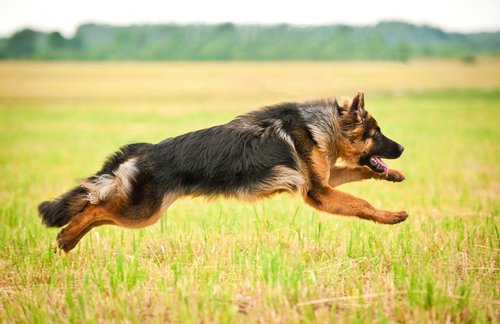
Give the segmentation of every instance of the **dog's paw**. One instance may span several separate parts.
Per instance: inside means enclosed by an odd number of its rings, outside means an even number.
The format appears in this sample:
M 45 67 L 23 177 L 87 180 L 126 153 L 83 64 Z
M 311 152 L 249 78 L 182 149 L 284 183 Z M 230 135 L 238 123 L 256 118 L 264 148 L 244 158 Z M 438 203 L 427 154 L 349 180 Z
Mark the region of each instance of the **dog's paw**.
M 405 211 L 399 211 L 397 212 L 391 212 L 391 215 L 390 215 L 385 223 L 391 225 L 400 223 L 404 221 L 408 218 L 408 213 Z
M 62 252 L 64 253 L 69 251 L 71 249 L 68 249 L 68 241 L 69 241 L 64 232 L 64 229 L 62 229 L 62 230 L 58 232 L 56 239 L 56 248 L 57 248 Z
M 381 210 L 377 210 L 376 214 L 372 215 L 368 217 L 361 217 L 366 219 L 370 219 L 377 223 L 384 224 L 392 225 L 400 223 L 404 221 L 408 218 L 408 213 L 405 211 L 396 211 L 396 212 Z
M 383 175 L 382 173 L 381 179 L 393 182 L 401 182 L 405 180 L 406 179 L 404 175 L 401 171 L 394 169 L 390 169 L 389 168 L 387 178 L 384 173 Z

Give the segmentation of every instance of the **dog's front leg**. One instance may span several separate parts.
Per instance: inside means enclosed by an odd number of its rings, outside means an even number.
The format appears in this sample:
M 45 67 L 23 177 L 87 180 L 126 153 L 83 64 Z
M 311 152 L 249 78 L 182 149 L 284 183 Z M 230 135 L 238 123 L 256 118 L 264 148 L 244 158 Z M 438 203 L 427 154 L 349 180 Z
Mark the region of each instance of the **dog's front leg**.
M 364 219 L 371 220 L 378 223 L 389 224 L 396 224 L 404 221 L 408 216 L 407 211 L 400 211 L 394 212 L 377 209 L 364 200 L 343 192 L 324 186 L 324 187 L 309 189 L 304 195 L 305 202 L 316 209 L 333 214 L 348 216 L 353 216 Z
M 344 165 L 335 165 L 330 168 L 330 176 L 328 182 L 329 185 L 333 188 L 343 184 L 352 182 L 366 180 L 372 178 L 379 175 L 366 166 L 351 168 L 349 168 Z
M 335 165 L 330 168 L 330 175 L 328 183 L 331 187 L 336 187 L 343 184 L 352 182 L 365 180 L 374 178 L 372 179 L 385 180 L 395 182 L 401 182 L 405 180 L 405 177 L 401 171 L 394 169 L 389 169 L 387 178 L 384 173 L 378 173 L 372 170 L 367 166 L 363 166 L 352 168 L 347 167 L 344 165 Z

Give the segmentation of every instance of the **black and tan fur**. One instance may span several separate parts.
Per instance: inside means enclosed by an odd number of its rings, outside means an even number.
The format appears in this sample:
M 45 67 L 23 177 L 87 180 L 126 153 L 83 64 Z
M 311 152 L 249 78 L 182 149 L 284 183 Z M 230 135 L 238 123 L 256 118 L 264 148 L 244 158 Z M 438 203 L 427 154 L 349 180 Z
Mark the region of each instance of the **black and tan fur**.
M 394 212 L 376 209 L 364 200 L 334 189 L 341 184 L 372 178 L 400 182 L 405 179 L 400 171 L 389 169 L 387 178 L 380 169 L 370 163 L 370 157 L 397 158 L 402 154 L 403 147 L 382 135 L 376 121 L 364 108 L 364 94 L 360 91 L 355 97 L 340 104 L 333 97 L 298 103 L 284 103 L 251 112 L 225 124 L 167 139 L 157 144 L 140 143 L 124 146 L 107 160 L 101 170 L 94 175 L 80 182 L 79 186 L 53 201 L 42 202 L 38 208 L 44 224 L 49 227 L 61 227 L 67 224 L 57 235 L 57 246 L 66 252 L 74 248 L 83 236 L 93 228 L 102 225 L 114 225 L 130 228 L 140 228 L 154 224 L 175 200 L 183 196 L 228 197 L 249 201 L 266 197 L 279 192 L 299 192 L 307 204 L 321 211 L 340 215 L 353 216 L 386 224 L 394 224 L 404 221 L 408 216 L 405 211 Z

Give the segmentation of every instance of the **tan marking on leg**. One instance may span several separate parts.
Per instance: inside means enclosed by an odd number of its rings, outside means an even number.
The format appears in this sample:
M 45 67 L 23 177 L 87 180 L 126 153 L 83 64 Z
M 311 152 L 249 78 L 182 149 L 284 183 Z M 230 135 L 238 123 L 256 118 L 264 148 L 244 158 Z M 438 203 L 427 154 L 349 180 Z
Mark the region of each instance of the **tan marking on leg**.
M 404 211 L 393 212 L 377 209 L 364 200 L 343 192 L 328 187 L 324 187 L 319 189 L 313 189 L 304 195 L 304 201 L 315 209 L 337 215 L 352 216 L 373 221 L 378 223 L 389 224 L 395 224 L 404 221 L 409 215 Z
M 70 221 L 68 225 L 59 232 L 56 239 L 58 247 L 67 252 L 74 248 L 78 242 L 88 231 L 84 232 L 87 228 L 92 229 L 91 225 L 98 222 L 109 221 L 113 222 L 118 216 L 108 209 L 103 207 L 101 204 L 95 205 L 90 204 L 83 212 L 77 215 Z M 83 236 L 79 234 L 84 233 Z
M 344 165 L 336 165 L 330 168 L 330 177 L 327 183 L 332 187 L 336 187 L 343 184 L 352 182 L 365 180 L 373 178 L 379 179 L 379 174 L 375 172 L 368 167 L 367 166 L 351 168 Z
M 327 182 L 324 180 L 329 179 L 330 175 L 330 167 L 327 159 L 323 153 L 316 147 L 312 150 L 311 154 L 311 158 L 313 162 L 313 168 L 315 173 L 321 178 L 322 182 Z
M 100 220 L 102 221 L 97 221 L 92 223 L 85 228 L 77 235 L 72 239 L 71 240 L 66 242 L 63 247 L 60 248 L 64 251 L 67 252 L 73 249 L 86 234 L 93 228 L 105 225 L 116 225 L 113 221 L 109 220 Z

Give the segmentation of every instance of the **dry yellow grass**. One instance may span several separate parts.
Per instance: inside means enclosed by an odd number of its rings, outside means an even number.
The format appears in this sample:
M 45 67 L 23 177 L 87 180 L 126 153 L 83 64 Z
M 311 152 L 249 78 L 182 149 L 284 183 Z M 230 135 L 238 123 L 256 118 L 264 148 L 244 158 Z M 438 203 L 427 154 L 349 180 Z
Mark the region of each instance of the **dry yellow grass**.
M 80 98 L 84 97 L 97 98 L 167 98 L 173 96 L 229 97 L 233 95 L 258 95 L 286 97 L 295 100 L 299 97 L 316 97 L 328 94 L 346 95 L 355 93 L 361 87 L 370 94 L 415 92 L 430 90 L 457 89 L 498 89 L 500 85 L 500 59 L 483 58 L 472 64 L 465 64 L 459 61 L 438 61 L 430 60 L 412 61 L 407 64 L 395 62 L 273 62 L 179 63 L 107 63 L 77 62 L 0 62 L 0 97 L 47 98 Z

